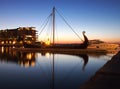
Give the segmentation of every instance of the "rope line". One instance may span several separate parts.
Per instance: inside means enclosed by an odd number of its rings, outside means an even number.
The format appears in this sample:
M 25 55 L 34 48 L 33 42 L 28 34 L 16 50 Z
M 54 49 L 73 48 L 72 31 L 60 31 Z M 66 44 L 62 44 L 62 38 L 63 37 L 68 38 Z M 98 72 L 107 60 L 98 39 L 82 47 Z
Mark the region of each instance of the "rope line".
M 59 13 L 57 9 L 55 8 L 56 11 L 63 20 L 68 26 L 77 36 L 82 42 L 83 40 L 81 38 L 75 31 L 68 23 L 63 16 Z
M 42 33 L 46 26 L 46 27 L 50 19 L 50 16 L 52 16 L 52 14 L 51 14 L 47 17 L 47 19 L 45 20 L 46 22 L 45 24 L 43 24 L 44 25 L 41 31 L 40 31 L 39 35 Z M 46 20 L 47 20 L 47 21 Z M 41 26 L 42 27 L 42 26 Z
M 83 40 L 82 39 L 72 27 L 65 19 L 63 16 L 63 14 L 62 16 L 56 8 L 55 9 L 55 10 L 65 23 L 72 31 L 83 43 Z M 41 27 L 42 29 L 39 34 L 37 35 L 41 35 L 41 34 L 47 25 L 48 23 L 51 19 L 50 18 L 52 17 L 53 13 L 51 13 L 46 19 L 42 25 Z M 46 20 L 46 24 L 45 22 Z M 42 27 L 43 27 L 44 28 L 42 28 Z

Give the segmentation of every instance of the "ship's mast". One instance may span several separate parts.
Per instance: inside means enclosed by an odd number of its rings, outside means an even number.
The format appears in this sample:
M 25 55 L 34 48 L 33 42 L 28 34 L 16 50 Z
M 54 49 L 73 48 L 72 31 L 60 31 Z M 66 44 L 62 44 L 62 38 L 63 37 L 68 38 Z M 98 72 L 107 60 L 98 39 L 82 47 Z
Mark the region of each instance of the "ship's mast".
M 55 43 L 55 7 L 53 7 L 53 13 L 52 11 L 53 20 L 52 18 L 53 28 L 53 47 Z

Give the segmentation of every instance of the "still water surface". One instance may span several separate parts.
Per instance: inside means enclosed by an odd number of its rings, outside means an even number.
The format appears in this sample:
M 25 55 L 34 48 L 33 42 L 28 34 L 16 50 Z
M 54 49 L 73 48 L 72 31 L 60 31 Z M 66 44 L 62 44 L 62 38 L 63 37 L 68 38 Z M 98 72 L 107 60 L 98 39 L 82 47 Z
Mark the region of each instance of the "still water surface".
M 46 53 L 36 52 L 18 52 L 12 51 L 9 49 L 5 49 L 4 51 L 1 47 L 0 52 L 0 89 L 79 89 L 81 85 L 89 79 L 90 79 L 90 77 L 94 75 L 96 71 L 100 69 L 106 62 L 110 60 L 112 56 L 110 55 L 100 55 L 96 54 L 92 55 L 85 54 L 77 55 L 59 54 Z

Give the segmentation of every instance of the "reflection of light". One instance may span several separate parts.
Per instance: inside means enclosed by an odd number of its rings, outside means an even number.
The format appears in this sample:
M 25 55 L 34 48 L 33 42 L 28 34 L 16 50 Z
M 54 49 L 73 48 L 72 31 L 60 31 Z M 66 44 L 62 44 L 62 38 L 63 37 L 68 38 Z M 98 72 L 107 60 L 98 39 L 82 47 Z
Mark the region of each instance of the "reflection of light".
M 27 67 L 31 66 L 34 67 L 35 65 L 35 61 L 30 61 L 32 62 L 28 61 L 24 61 L 26 62 L 20 61 L 18 61 L 18 65 L 19 63 L 21 67 L 29 68 Z
M 5 48 L 5 50 L 8 54 L 9 51 L 9 48 Z
M 30 60 L 32 59 L 32 54 L 30 53 L 29 52 L 26 56 L 27 59 Z
M 23 62 L 20 62 L 19 60 L 18 65 L 19 63 L 22 68 L 23 66 Z
M 48 59 L 50 57 L 50 53 L 46 53 L 45 55 Z
M 25 62 L 25 67 L 28 68 L 29 66 L 29 61 L 27 62 Z
M 31 63 L 32 68 L 33 67 L 35 66 L 35 62 L 33 60 Z
M 3 54 L 4 52 L 4 48 L 3 46 L 1 50 L 2 52 Z

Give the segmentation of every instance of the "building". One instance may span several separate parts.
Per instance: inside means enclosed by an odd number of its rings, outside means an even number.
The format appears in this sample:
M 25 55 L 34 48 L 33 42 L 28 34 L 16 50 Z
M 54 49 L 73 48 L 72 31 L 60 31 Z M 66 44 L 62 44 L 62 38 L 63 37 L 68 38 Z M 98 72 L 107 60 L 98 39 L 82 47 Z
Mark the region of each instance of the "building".
M 89 40 L 89 44 L 98 44 L 103 43 L 105 42 L 98 39 L 93 39 L 95 40 Z
M 120 46 L 118 45 L 120 44 L 112 43 L 100 43 L 98 44 L 94 43 L 96 44 L 91 44 L 87 47 L 90 48 L 100 49 L 109 50 L 118 50 Z
M 120 45 L 116 43 L 107 43 L 103 41 L 96 39 L 94 40 L 90 40 L 89 43 L 90 43 L 88 47 L 89 48 L 94 48 L 108 50 L 118 50 L 120 47 Z
M 32 43 L 36 41 L 36 32 L 35 27 L 21 27 L 14 29 L 10 29 L 0 30 L 0 45 L 3 46 L 9 46 L 23 44 L 23 42 L 29 42 L 30 43 L 31 42 Z

